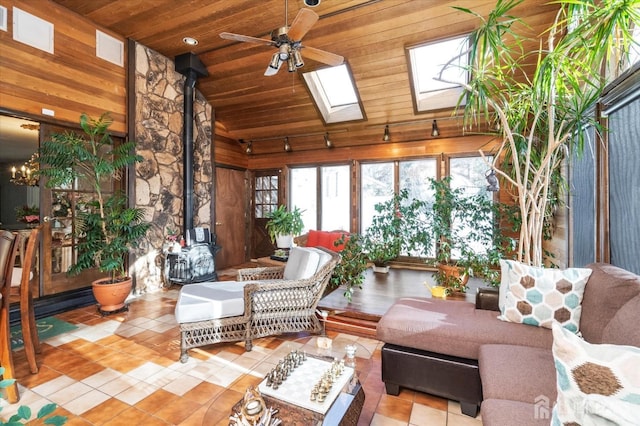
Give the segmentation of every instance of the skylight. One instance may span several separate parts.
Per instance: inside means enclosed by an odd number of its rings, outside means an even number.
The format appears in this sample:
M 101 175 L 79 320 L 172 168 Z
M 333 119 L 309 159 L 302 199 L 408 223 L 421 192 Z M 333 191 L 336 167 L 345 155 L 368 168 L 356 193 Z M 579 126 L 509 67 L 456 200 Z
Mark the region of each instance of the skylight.
M 416 110 L 420 111 L 435 110 L 455 106 L 462 91 L 462 87 L 458 83 L 464 82 L 468 80 L 465 68 L 467 64 L 467 56 L 459 53 L 467 51 L 468 41 L 468 35 L 413 47 L 408 49 L 411 65 L 412 87 Z M 436 80 L 444 66 L 453 59 L 442 73 L 442 78 L 445 82 Z M 454 59 L 457 55 L 461 56 Z
M 320 69 L 312 72 L 303 73 L 304 80 L 308 87 L 319 110 L 324 119 L 325 123 L 332 123 L 348 121 L 360 120 L 364 118 L 364 114 L 360 106 L 357 93 L 347 65 L 343 64 L 338 66 Z

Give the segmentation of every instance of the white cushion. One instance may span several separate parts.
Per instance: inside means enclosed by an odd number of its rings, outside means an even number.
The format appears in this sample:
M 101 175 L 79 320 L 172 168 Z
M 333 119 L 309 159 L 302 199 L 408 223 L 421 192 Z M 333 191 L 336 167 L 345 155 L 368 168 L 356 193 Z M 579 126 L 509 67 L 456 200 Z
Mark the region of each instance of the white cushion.
M 186 285 L 182 287 L 176 305 L 175 312 L 175 316 L 178 323 L 184 323 L 201 321 L 243 315 L 244 311 L 244 288 L 245 282 L 225 281 L 223 282 L 210 282 Z
M 314 275 L 317 269 L 320 256 L 317 251 L 306 247 L 293 247 L 290 251 L 288 259 L 283 274 L 283 278 L 286 280 L 292 280 L 307 279 Z
M 313 250 L 313 251 L 318 253 L 319 257 L 319 260 L 316 268 L 316 272 L 322 268 L 326 263 L 330 261 L 332 257 L 331 256 L 330 254 L 322 250 L 315 247 L 308 247 L 308 249 Z
M 21 285 L 22 271 L 23 271 L 21 267 L 14 267 L 14 270 L 12 275 L 11 286 L 13 287 L 17 287 Z M 29 281 L 33 279 L 33 275 L 34 277 L 33 271 L 30 271 Z

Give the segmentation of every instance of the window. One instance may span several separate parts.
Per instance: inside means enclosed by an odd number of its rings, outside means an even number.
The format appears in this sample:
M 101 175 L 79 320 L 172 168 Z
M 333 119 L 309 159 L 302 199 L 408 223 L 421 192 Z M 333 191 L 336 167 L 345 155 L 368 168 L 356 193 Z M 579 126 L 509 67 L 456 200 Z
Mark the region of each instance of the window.
M 412 92 L 414 99 L 416 111 L 423 111 L 434 110 L 452 107 L 456 105 L 463 90 L 459 83 L 469 81 L 466 69 L 468 64 L 467 57 L 464 53 L 468 50 L 468 36 L 459 37 L 408 48 L 408 54 L 412 79 Z M 445 69 L 442 73 L 442 78 L 445 82 L 436 80 L 445 65 Z
M 360 120 L 364 119 L 364 115 L 358 97 L 349 69 L 344 64 L 334 67 L 325 68 L 310 72 L 303 73 L 303 78 L 308 87 L 325 123 L 331 123 Z
M 269 214 L 277 208 L 278 204 L 278 176 L 273 175 L 271 176 L 255 176 L 255 183 L 254 201 L 255 207 L 255 218 L 259 219 L 262 218 L 267 218 Z
M 298 168 L 292 168 L 290 172 L 290 204 L 303 210 L 303 220 L 305 228 L 305 232 L 311 229 L 316 229 L 328 231 L 335 230 L 349 230 L 351 213 L 350 204 L 350 187 L 350 167 L 346 164 L 329 166 Z

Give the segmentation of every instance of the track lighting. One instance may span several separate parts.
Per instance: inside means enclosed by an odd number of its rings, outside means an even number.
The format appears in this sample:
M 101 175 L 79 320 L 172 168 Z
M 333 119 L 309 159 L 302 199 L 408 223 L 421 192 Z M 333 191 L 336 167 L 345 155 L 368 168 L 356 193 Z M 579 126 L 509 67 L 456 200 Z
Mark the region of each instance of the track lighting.
M 432 125 L 431 137 L 437 137 L 440 135 L 436 120 L 433 120 Z
M 331 140 L 329 138 L 329 134 L 327 131 L 324 136 L 324 141 L 327 148 L 333 148 L 333 144 Z
M 387 125 L 385 125 L 383 139 L 382 137 L 382 141 L 387 142 L 390 140 L 390 135 L 389 126 Z
M 273 55 L 270 62 L 269 67 L 277 70 L 278 68 L 279 70 L 280 62 L 280 58 L 278 53 L 277 52 L 273 54 Z
M 494 170 L 492 169 L 491 169 L 486 172 L 485 176 L 488 184 L 486 188 L 487 191 L 492 192 L 498 192 L 500 189 L 499 182 Z
M 289 142 L 289 138 L 287 137 L 285 137 L 284 140 L 284 151 L 286 152 L 290 152 L 291 150 L 291 146 Z
M 252 154 L 252 141 L 249 141 L 245 150 L 247 154 Z

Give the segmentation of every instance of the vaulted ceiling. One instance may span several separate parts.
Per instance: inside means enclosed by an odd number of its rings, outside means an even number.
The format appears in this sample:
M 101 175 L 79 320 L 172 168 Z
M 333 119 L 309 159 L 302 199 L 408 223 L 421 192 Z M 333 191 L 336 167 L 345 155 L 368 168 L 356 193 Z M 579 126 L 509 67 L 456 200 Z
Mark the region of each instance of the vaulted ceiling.
M 328 131 L 335 146 L 352 146 L 381 143 L 385 123 L 402 123 L 391 128 L 392 141 L 429 139 L 432 118 L 437 118 L 442 137 L 454 137 L 464 134 L 459 120 L 450 119 L 452 111 L 434 111 L 417 114 L 414 110 L 405 47 L 470 32 L 479 23 L 469 15 L 451 8 L 456 5 L 469 8 L 485 16 L 495 4 L 495 0 L 322 0 L 313 10 L 321 17 L 304 37 L 303 44 L 343 56 L 352 72 L 366 117 L 364 121 L 325 125 L 298 72 L 289 73 L 283 66 L 277 75 L 269 77 L 263 75 L 275 48 L 223 39 L 218 34 L 228 32 L 268 39 L 271 31 L 284 25 L 286 0 L 91 0 L 53 0 L 65 7 L 121 35 L 135 40 L 171 58 L 190 51 L 196 54 L 208 69 L 209 76 L 198 80 L 197 86 L 215 109 L 216 134 L 234 139 L 254 140 L 254 152 L 282 150 L 282 136 L 292 136 L 292 143 L 305 145 L 307 149 L 324 147 L 322 134 Z M 519 27 L 532 36 L 540 34 L 551 22 L 556 7 L 543 0 L 526 0 L 514 10 L 531 28 Z M 305 7 L 303 0 L 289 0 L 287 22 L 291 24 L 300 8 Z M 326 66 L 305 57 L 304 71 Z M 193 37 L 200 42 L 195 46 L 186 46 L 183 37 Z

